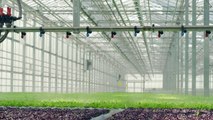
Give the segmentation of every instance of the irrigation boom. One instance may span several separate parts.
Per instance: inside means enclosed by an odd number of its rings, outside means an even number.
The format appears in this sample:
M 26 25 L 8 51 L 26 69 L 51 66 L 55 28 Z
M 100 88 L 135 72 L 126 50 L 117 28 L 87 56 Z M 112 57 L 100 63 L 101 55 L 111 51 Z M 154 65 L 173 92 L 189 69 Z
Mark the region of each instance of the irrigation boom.
M 40 32 L 41 30 L 47 32 L 68 32 L 66 31 L 73 32 L 78 31 L 82 32 L 86 32 L 88 31 L 88 27 L 15 27 L 13 28 L 0 28 L 0 31 L 20 32 Z M 154 26 L 156 27 L 150 26 L 137 26 L 137 30 L 144 31 L 180 31 L 184 30 L 191 31 L 204 31 L 208 30 L 209 31 L 213 30 L 213 26 Z M 125 26 L 121 27 L 89 27 L 89 31 L 90 30 L 93 32 L 103 32 L 120 31 L 135 31 L 135 27 L 131 26 Z

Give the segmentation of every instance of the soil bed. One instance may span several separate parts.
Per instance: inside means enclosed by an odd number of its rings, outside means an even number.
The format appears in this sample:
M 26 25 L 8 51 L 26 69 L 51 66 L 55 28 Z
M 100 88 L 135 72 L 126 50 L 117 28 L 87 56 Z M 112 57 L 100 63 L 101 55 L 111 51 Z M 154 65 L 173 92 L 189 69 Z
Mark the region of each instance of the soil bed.
M 55 120 L 53 119 L 62 120 L 90 120 L 99 116 L 105 114 L 109 113 L 110 110 L 104 109 L 69 109 L 49 108 L 27 108 L 7 107 L 0 107 L 0 120 L 11 120 L 15 119 L 28 120 Z M 143 109 L 126 109 L 123 111 L 112 115 L 111 117 L 107 118 L 107 120 L 213 120 L 213 110 L 208 110 L 188 109 L 152 109 L 147 108 Z
M 213 120 L 213 110 L 205 110 L 187 109 L 127 109 L 119 113 L 113 115 L 109 118 L 107 120 L 143 120 Z
M 0 120 L 19 120 L 17 119 L 26 120 L 89 120 L 94 117 L 101 116 L 99 115 L 105 114 L 109 112 L 109 110 L 103 109 L 67 109 L 49 108 L 20 108 L 4 107 L 0 107 Z

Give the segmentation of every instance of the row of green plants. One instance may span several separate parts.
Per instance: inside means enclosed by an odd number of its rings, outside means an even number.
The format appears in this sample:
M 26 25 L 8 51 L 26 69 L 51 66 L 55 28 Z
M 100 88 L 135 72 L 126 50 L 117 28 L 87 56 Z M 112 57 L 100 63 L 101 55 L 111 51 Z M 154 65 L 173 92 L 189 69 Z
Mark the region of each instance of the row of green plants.
M 73 108 L 79 107 L 77 108 L 184 108 L 207 109 L 213 109 L 213 97 L 193 96 L 189 96 L 169 94 L 159 94 L 137 93 L 85 93 L 63 94 L 57 93 L 59 94 L 51 93 L 0 93 L 0 106 L 6 106 L 29 107 L 58 107 L 62 108 L 66 107 Z

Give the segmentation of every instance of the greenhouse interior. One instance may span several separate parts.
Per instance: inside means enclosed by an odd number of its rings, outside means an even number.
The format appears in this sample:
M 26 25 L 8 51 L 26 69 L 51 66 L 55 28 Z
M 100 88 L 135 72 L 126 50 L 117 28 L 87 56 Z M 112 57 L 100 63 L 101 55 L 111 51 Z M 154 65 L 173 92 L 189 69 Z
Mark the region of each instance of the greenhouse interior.
M 126 120 L 143 119 L 156 120 L 167 119 L 171 120 L 171 117 L 184 120 L 195 119 L 213 119 L 213 74 L 213 50 L 211 49 L 213 44 L 213 7 L 213 0 L 119 0 L 0 0 L 0 116 L 0 120 L 9 119 L 23 119 L 26 117 L 32 119 L 63 119 L 82 120 L 87 119 L 100 120 L 104 119 L 111 120 L 122 119 Z M 33 115 L 17 117 L 14 112 L 18 112 L 26 114 L 26 110 L 36 109 L 38 113 L 28 113 Z M 163 109 L 165 114 L 160 117 L 156 111 L 159 111 Z M 181 116 L 168 116 L 175 112 L 182 114 Z M 62 118 L 57 117 L 59 109 L 66 114 L 60 113 Z M 43 109 L 47 109 L 43 116 L 38 116 L 44 113 Z M 188 111 L 192 116 L 187 116 Z

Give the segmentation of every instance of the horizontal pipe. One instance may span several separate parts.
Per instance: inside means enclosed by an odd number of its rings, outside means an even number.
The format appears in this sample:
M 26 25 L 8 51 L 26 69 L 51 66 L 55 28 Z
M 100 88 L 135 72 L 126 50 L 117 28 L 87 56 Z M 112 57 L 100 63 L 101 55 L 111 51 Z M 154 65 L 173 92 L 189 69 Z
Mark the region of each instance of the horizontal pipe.
M 138 26 L 137 29 L 141 31 L 181 31 L 182 29 L 182 27 L 180 26 L 154 26 L 156 27 L 148 26 Z M 90 27 L 89 29 L 94 32 L 103 32 L 120 31 L 135 31 L 134 26 L 125 26 L 121 27 Z M 85 32 L 87 31 L 86 27 L 43 27 L 42 30 L 44 30 L 46 32 L 68 32 L 66 31 L 74 32 L 76 31 Z M 0 28 L 0 31 L 19 32 L 40 32 L 41 28 L 39 27 L 16 27 L 14 28 Z M 184 29 L 188 31 L 200 31 L 213 30 L 213 26 L 184 26 Z

